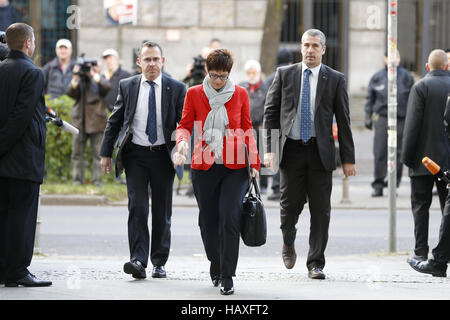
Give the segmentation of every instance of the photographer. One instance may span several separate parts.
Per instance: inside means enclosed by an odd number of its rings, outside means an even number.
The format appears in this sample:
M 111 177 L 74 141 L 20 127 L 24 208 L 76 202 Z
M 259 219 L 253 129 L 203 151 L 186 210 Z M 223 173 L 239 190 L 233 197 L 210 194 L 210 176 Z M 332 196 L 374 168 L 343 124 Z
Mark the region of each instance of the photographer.
M 9 50 L 6 44 L 6 38 L 5 33 L 2 31 L 0 31 L 0 62 L 6 59 L 7 56 L 9 52 Z
M 52 282 L 37 280 L 27 269 L 31 263 L 34 245 L 40 185 L 43 181 L 45 158 L 45 141 L 46 135 L 45 116 L 44 79 L 42 71 L 36 67 L 31 59 L 35 49 L 35 40 L 33 28 L 23 23 L 17 23 L 10 26 L 6 32 L 7 43 L 11 51 L 5 60 L 0 63 L 0 96 L 2 100 L 0 107 L 0 258 L 0 282 L 8 287 L 25 286 L 29 287 L 50 286 Z
M 67 91 L 67 95 L 77 100 L 72 111 L 72 124 L 80 130 L 79 134 L 75 136 L 74 135 L 72 149 L 73 175 L 72 179 L 74 184 L 85 184 L 85 149 L 88 138 L 91 144 L 92 158 L 92 184 L 98 187 L 102 186 L 101 179 L 102 175 L 101 170 L 99 152 L 104 130 L 106 127 L 107 118 L 106 113 L 106 103 L 105 98 L 110 89 L 109 81 L 100 75 L 100 69 L 95 61 L 86 61 L 80 57 L 74 67 L 74 75 Z

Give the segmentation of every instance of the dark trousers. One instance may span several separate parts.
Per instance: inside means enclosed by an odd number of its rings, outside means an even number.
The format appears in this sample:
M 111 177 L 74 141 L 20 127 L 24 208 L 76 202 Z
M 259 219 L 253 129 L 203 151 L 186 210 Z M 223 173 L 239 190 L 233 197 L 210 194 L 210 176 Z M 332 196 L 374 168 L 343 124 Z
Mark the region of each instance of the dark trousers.
M 332 188 L 332 172 L 325 170 L 321 162 L 316 143 L 309 146 L 302 146 L 299 142 L 289 139 L 286 142 L 283 153 L 283 159 L 280 165 L 280 185 L 281 227 L 284 244 L 289 245 L 294 243 L 297 229 L 295 227 L 306 202 L 309 201 L 309 206 L 311 218 L 310 222 L 309 251 L 307 261 L 308 271 L 315 267 L 323 268 L 325 264 L 325 258 L 324 253 L 327 244 L 331 205 L 330 200 Z
M 410 176 L 411 186 L 411 202 L 414 221 L 415 247 L 415 255 L 422 256 L 427 256 L 429 251 L 428 241 L 429 221 L 429 210 L 432 200 L 432 191 L 434 183 L 436 183 L 442 212 L 444 210 L 445 202 L 448 192 L 446 185 L 443 181 L 438 181 L 436 177 L 431 175 L 426 175 L 424 176 Z
M 208 171 L 198 170 L 192 170 L 192 181 L 196 198 L 199 208 L 199 226 L 203 243 L 208 260 L 216 264 L 220 264 L 221 277 L 230 277 L 235 276 L 239 251 L 241 210 L 243 199 L 247 190 L 249 180 L 247 168 L 233 170 L 227 168 L 223 165 L 214 164 Z
M 375 122 L 374 129 L 375 131 L 373 148 L 374 158 L 374 180 L 371 186 L 375 189 L 381 189 L 387 186 L 386 175 L 387 177 L 387 165 L 388 143 L 388 121 L 386 116 L 379 116 L 378 120 Z M 405 121 L 404 119 L 397 119 L 397 182 L 397 188 L 400 184 L 403 170 L 403 165 L 400 160 L 402 148 L 403 133 Z
M 29 274 L 28 268 L 31 263 L 33 254 L 35 235 L 39 196 L 40 184 L 34 182 L 9 178 L 0 177 L 0 279 L 8 281 L 16 281 L 24 277 Z
M 446 268 L 447 264 L 450 260 L 450 192 L 447 196 L 446 203 L 444 209 L 443 216 L 441 221 L 439 241 L 436 247 L 432 250 L 433 257 L 433 261 L 438 264 Z
M 129 143 L 124 150 L 123 158 L 127 184 L 129 217 L 128 220 L 128 234 L 130 254 L 130 261 L 138 260 L 147 268 L 149 253 L 149 231 L 148 226 L 149 204 L 148 185 L 150 184 L 152 191 L 151 211 L 152 215 L 151 242 L 151 250 L 150 255 L 151 261 L 154 266 L 164 266 L 169 256 L 171 235 L 170 229 L 171 225 L 172 207 L 172 195 L 175 172 L 169 154 L 167 150 L 151 151 L 142 147 Z
M 85 183 L 85 168 L 86 164 L 85 157 L 85 152 L 87 141 L 89 139 L 91 144 L 92 160 L 92 173 L 91 180 L 92 184 L 101 183 L 102 174 L 101 167 L 101 158 L 99 154 L 102 140 L 103 138 L 103 132 L 88 134 L 82 131 L 77 135 L 73 136 L 72 154 L 73 170 L 73 182 Z

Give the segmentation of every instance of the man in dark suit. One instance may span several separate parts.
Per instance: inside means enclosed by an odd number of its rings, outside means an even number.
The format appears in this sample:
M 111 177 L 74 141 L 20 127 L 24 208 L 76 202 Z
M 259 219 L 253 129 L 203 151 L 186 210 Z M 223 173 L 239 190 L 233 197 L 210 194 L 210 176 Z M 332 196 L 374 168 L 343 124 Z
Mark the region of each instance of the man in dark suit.
M 43 181 L 45 158 L 45 140 L 46 136 L 45 117 L 44 78 L 42 71 L 34 65 L 30 58 L 33 54 L 35 49 L 35 39 L 33 29 L 28 25 L 21 23 L 17 23 L 10 26 L 6 31 L 7 43 L 11 51 L 6 60 L 0 63 L 0 96 L 2 100 L 0 107 L 0 281 L 9 287 L 25 286 L 29 287 L 48 286 L 53 284 L 49 281 L 41 281 L 35 278 L 27 269 L 32 259 L 35 235 L 40 185 Z
M 130 262 L 125 263 L 123 271 L 137 279 L 146 278 L 146 271 L 149 255 L 149 237 L 148 222 L 149 206 L 148 183 L 152 190 L 152 237 L 150 258 L 153 265 L 152 277 L 157 278 L 167 277 L 164 267 L 169 255 L 170 245 L 170 232 L 172 209 L 172 191 L 175 172 L 171 158 L 171 152 L 175 145 L 172 135 L 181 119 L 186 89 L 184 84 L 164 75 L 161 71 L 165 61 L 160 45 L 149 41 L 141 46 L 138 62 L 142 69 L 142 74 L 122 80 L 119 85 L 119 94 L 106 128 L 100 152 L 102 169 L 107 174 L 111 169 L 111 159 L 116 139 L 118 147 L 116 157 L 116 176 L 119 176 L 123 168 L 125 169 L 129 203 L 128 233 L 130 253 Z
M 440 181 L 427 170 L 422 164 L 423 157 L 428 157 L 445 169 L 450 169 L 450 142 L 445 131 L 444 122 L 444 115 L 448 94 L 450 90 L 450 75 L 448 71 L 448 58 L 443 50 L 435 50 L 430 53 L 426 67 L 429 73 L 412 87 L 408 103 L 403 141 L 402 162 L 409 167 L 409 173 L 411 184 L 411 203 L 415 228 L 415 243 L 414 256 L 408 260 L 411 264 L 415 261 L 427 261 L 429 249 L 428 243 L 429 211 L 432 200 L 432 194 L 433 184 L 437 186 L 441 209 L 443 212 L 446 197 L 448 192 L 445 182 Z
M 308 274 L 311 279 L 325 279 L 323 271 L 325 263 L 324 252 L 327 244 L 331 205 L 330 201 L 332 185 L 332 172 L 335 168 L 335 149 L 332 128 L 334 114 L 336 118 L 339 132 L 340 155 L 345 176 L 355 175 L 355 164 L 354 147 L 350 123 L 348 100 L 344 75 L 321 63 L 326 49 L 326 37 L 320 30 L 310 29 L 303 34 L 301 41 L 301 50 L 303 62 L 279 68 L 266 98 L 264 128 L 267 129 L 265 143 L 266 150 L 265 165 L 271 168 L 275 168 L 277 151 L 279 151 L 280 186 L 281 226 L 283 241 L 282 257 L 286 268 L 290 269 L 294 267 L 296 259 L 295 243 L 296 231 L 295 226 L 306 202 L 308 201 L 311 216 L 310 247 L 307 262 Z M 273 135 L 275 142 L 279 136 L 279 150 L 271 144 Z

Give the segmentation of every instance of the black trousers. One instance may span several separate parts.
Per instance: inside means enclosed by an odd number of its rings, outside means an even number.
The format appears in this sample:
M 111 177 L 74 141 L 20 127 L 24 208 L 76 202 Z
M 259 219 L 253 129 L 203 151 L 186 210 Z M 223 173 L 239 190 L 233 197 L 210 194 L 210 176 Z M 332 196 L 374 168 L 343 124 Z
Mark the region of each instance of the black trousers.
M 296 226 L 299 216 L 304 208 L 304 204 L 308 201 L 311 216 L 310 221 L 309 251 L 307 261 L 307 268 L 310 270 L 315 267 L 323 268 L 325 265 L 325 258 L 324 254 L 328 240 L 328 233 L 331 207 L 330 200 L 332 188 L 332 172 L 325 170 L 321 162 L 316 143 L 308 146 L 302 146 L 299 142 L 289 139 L 286 142 L 283 153 L 283 159 L 280 165 L 280 185 L 281 227 L 284 243 L 290 245 L 294 243 L 297 231 Z
M 379 116 L 379 117 L 374 126 L 374 142 L 373 146 L 374 160 L 374 180 L 371 185 L 375 189 L 382 189 L 387 186 L 386 175 L 387 177 L 387 166 L 388 144 L 388 121 L 386 116 Z M 402 148 L 402 144 L 405 119 L 397 119 L 397 166 L 396 170 L 397 176 L 397 188 L 400 185 L 403 171 L 403 164 L 400 160 Z
M 148 226 L 149 204 L 148 186 L 150 182 L 152 192 L 151 211 L 152 215 L 151 242 L 151 248 L 150 257 L 151 261 L 154 266 L 164 266 L 168 259 L 170 248 L 171 233 L 172 199 L 173 185 L 175 173 L 169 154 L 165 148 L 157 151 L 150 151 L 148 148 L 142 147 L 129 143 L 124 150 L 123 159 L 126 177 L 128 196 L 128 208 L 129 212 L 128 225 L 128 235 L 130 254 L 130 261 L 138 260 L 147 268 L 149 256 L 149 245 L 150 239 Z
M 213 263 L 220 264 L 221 277 L 230 277 L 235 276 L 239 251 L 241 210 L 243 199 L 247 190 L 249 180 L 247 168 L 233 170 L 228 168 L 221 164 L 214 164 L 208 171 L 198 170 L 192 170 L 192 181 L 196 198 L 199 208 L 199 226 L 203 243 L 208 260 Z
M 439 241 L 436 247 L 432 250 L 433 257 L 432 261 L 446 268 L 447 264 L 450 260 L 450 192 L 447 196 L 446 203 L 444 209 L 443 216 L 441 221 Z
M 442 181 L 438 181 L 436 177 L 431 175 L 427 175 L 423 176 L 410 176 L 411 186 L 411 202 L 414 221 L 415 245 L 415 255 L 422 256 L 427 256 L 429 251 L 428 241 L 429 223 L 429 211 L 432 201 L 432 193 L 433 185 L 436 183 L 439 196 L 441 211 L 443 212 L 448 191 L 446 188 L 446 184 Z
M 34 246 L 40 184 L 34 182 L 9 178 L 0 177 L 0 279 L 8 281 L 15 281 L 24 277 L 29 274 L 28 268 L 31 263 Z

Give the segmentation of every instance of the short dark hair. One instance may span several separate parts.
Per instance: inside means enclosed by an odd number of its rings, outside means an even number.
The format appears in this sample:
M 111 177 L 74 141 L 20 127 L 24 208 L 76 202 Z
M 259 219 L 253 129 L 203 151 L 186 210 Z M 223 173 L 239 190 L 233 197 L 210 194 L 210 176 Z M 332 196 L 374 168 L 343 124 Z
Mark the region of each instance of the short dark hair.
M 211 52 L 208 56 L 206 60 L 206 64 L 208 71 L 216 70 L 217 71 L 223 71 L 230 72 L 233 65 L 233 61 L 232 54 L 229 50 L 225 49 L 216 49 Z
M 155 42 L 150 41 L 146 41 L 142 43 L 139 52 L 139 56 L 140 56 L 144 47 L 157 47 L 159 50 L 161 54 L 161 58 L 163 56 L 163 52 L 161 46 Z
M 22 50 L 26 41 L 33 39 L 34 35 L 34 31 L 32 27 L 24 23 L 14 23 L 7 28 L 6 33 L 6 39 L 8 47 L 12 50 L 18 50 L 18 51 Z

